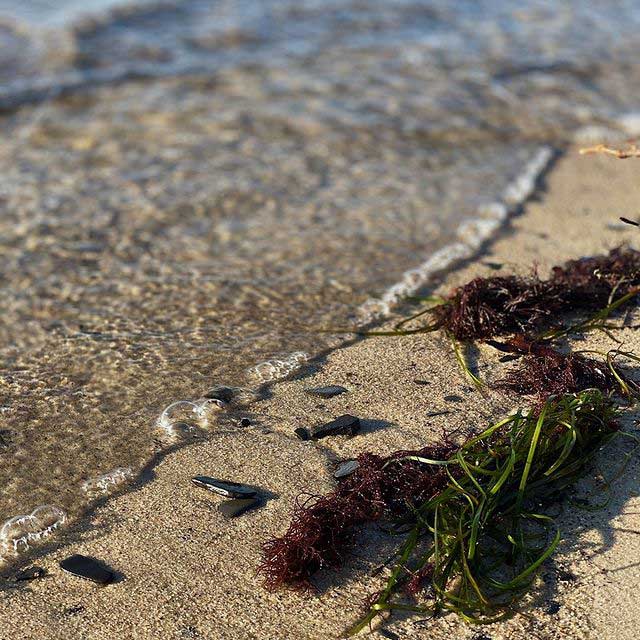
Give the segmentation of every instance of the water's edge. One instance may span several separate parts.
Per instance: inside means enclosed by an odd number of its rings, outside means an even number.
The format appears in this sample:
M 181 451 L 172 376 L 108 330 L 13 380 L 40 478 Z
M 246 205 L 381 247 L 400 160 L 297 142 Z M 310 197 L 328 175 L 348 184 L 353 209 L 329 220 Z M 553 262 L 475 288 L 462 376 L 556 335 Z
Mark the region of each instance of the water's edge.
M 527 201 L 544 189 L 544 179 L 564 150 L 543 146 L 535 153 L 522 172 L 504 193 L 502 199 L 479 209 L 476 215 L 461 222 L 457 232 L 458 241 L 439 249 L 416 267 L 404 273 L 400 280 L 389 288 L 378 298 L 367 301 L 358 311 L 361 326 L 374 327 L 384 322 L 402 300 L 425 289 L 435 276 L 447 275 L 482 258 L 493 242 L 509 232 L 509 223 L 514 217 L 523 213 Z M 169 403 L 158 417 L 155 427 L 170 438 L 170 444 L 155 454 L 129 482 L 123 483 L 115 490 L 89 502 L 81 515 L 65 526 L 66 517 L 57 525 L 34 539 L 40 540 L 55 531 L 61 533 L 34 547 L 27 545 L 21 554 L 3 558 L 5 578 L 9 576 L 19 568 L 60 548 L 75 543 L 82 533 L 92 528 L 90 521 L 92 515 L 109 501 L 117 497 L 140 490 L 155 479 L 154 469 L 164 458 L 184 448 L 205 445 L 214 436 L 200 430 L 197 440 L 188 440 L 181 428 L 181 419 L 171 420 L 171 410 L 182 405 L 207 422 L 206 409 L 211 400 L 177 399 Z M 234 420 L 254 403 L 268 397 L 276 384 L 297 374 L 304 365 L 319 365 L 329 354 L 352 344 L 354 338 L 345 338 L 320 353 L 312 354 L 293 353 L 285 359 L 259 363 L 251 368 L 257 386 L 249 390 L 252 399 L 236 404 L 225 405 L 218 403 L 217 426 L 227 430 Z M 28 516 L 14 516 L 8 522 Z

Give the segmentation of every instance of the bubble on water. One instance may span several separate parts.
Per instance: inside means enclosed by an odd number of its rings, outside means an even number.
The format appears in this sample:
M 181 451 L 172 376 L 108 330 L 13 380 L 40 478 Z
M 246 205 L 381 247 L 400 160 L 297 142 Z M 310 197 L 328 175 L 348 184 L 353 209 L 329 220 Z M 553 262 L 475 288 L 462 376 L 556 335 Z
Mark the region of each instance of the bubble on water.
M 132 469 L 127 467 L 119 467 L 106 473 L 83 482 L 82 486 L 82 490 L 89 494 L 102 494 L 110 492 L 115 488 L 121 485 L 133 477 L 134 473 Z
M 19 515 L 11 518 L 6 521 L 0 530 L 0 543 L 4 550 L 16 552 L 27 550 L 29 547 L 29 541 L 35 530 L 35 519 L 30 515 Z
M 0 549 L 5 552 L 16 553 L 28 550 L 31 543 L 47 537 L 66 522 L 67 516 L 63 510 L 53 505 L 42 505 L 37 507 L 29 514 L 13 516 L 6 521 L 0 529 Z
M 286 359 L 276 359 L 267 361 L 260 363 L 249 369 L 249 375 L 261 382 L 268 382 L 285 377 L 300 367 L 309 357 L 307 353 L 299 351 L 291 354 Z
M 200 429 L 207 429 L 213 420 L 214 416 L 224 405 L 220 400 L 214 399 L 201 398 L 195 401 L 187 400 L 180 400 L 172 403 L 165 408 L 156 421 L 157 426 L 171 441 L 176 439 L 181 435 L 194 434 Z

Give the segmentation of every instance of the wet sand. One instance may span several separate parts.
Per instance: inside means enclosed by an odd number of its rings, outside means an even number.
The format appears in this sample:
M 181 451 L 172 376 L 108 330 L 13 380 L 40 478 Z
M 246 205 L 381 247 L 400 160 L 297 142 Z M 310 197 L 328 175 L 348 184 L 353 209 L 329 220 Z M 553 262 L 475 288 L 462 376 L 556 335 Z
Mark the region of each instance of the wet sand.
M 221 428 L 209 440 L 167 455 L 153 470 L 153 479 L 97 508 L 83 526 L 66 528 L 56 539 L 64 544 L 33 560 L 47 569 L 48 576 L 22 586 L 3 581 L 0 638 L 212 638 L 311 639 L 338 638 L 361 611 L 363 600 L 381 584 L 367 575 L 390 552 L 392 542 L 373 527 L 363 532 L 351 561 L 343 571 L 319 575 L 317 596 L 264 592 L 256 572 L 263 540 L 286 529 L 293 500 L 303 491 L 322 493 L 333 487 L 332 470 L 336 460 L 367 450 L 381 452 L 422 445 L 449 429 L 470 424 L 485 424 L 510 406 L 498 395 L 480 396 L 462 377 L 446 341 L 439 335 L 372 339 L 350 345 L 313 364 L 296 379 L 269 386 L 266 398 L 249 407 L 253 425 L 244 429 Z M 564 535 L 561 551 L 544 567 L 537 589 L 514 619 L 481 629 L 492 638 L 635 638 L 637 625 L 640 536 L 640 499 L 636 490 L 640 464 L 635 458 L 615 485 L 609 506 L 595 513 L 566 508 L 559 519 Z M 525 273 L 535 262 L 543 275 L 551 265 L 574 257 L 602 252 L 625 241 L 638 246 L 638 230 L 618 222 L 618 216 L 636 217 L 638 162 L 578 156 L 574 149 L 559 161 L 546 180 L 547 188 L 475 262 L 451 274 L 439 289 L 441 293 L 473 276 L 496 273 L 484 262 L 498 263 Z M 229 522 L 215 510 L 221 499 L 190 484 L 191 475 L 207 474 L 257 485 L 271 496 L 263 507 Z M 398 618 L 387 627 L 405 638 L 473 638 L 479 629 L 466 626 L 452 615 L 428 622 Z M 57 561 L 74 552 L 99 557 L 123 574 L 121 582 L 102 588 L 62 573 Z M 366 419 L 364 430 L 351 440 L 339 436 L 316 443 L 299 441 L 292 435 L 295 427 L 312 425 L 347 412 Z M 480 375 L 488 380 L 506 370 L 490 347 L 480 347 L 477 356 Z M 328 383 L 345 385 L 350 392 L 325 401 L 303 393 L 305 388 Z M 620 443 L 602 455 L 599 464 L 605 470 L 614 468 L 625 445 Z M 627 348 L 640 352 L 640 340 L 631 328 L 615 331 Z M 581 348 L 613 346 L 608 336 L 597 334 L 580 343 Z M 427 413 L 442 410 L 453 413 L 428 418 Z M 463 402 L 444 401 L 446 395 L 459 395 Z M 415 379 L 430 381 L 428 386 L 416 384 Z

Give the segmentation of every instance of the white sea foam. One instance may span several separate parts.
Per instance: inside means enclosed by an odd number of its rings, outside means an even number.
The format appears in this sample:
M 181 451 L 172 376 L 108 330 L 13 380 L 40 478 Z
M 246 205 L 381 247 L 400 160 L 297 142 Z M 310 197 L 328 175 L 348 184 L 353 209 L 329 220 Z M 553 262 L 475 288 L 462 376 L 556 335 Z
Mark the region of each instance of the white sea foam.
M 47 537 L 66 522 L 67 516 L 63 510 L 52 505 L 43 505 L 36 508 L 29 514 L 15 516 L 7 520 L 0 529 L 0 550 L 4 555 L 17 553 L 28 550 L 32 543 Z
M 276 379 L 285 377 L 294 371 L 304 362 L 309 358 L 308 354 L 304 352 L 299 351 L 291 354 L 283 359 L 276 359 L 262 362 L 250 368 L 248 372 L 255 379 L 260 382 L 268 382 Z
M 502 202 L 496 201 L 479 206 L 477 212 L 480 217 L 484 218 L 493 219 L 503 223 L 508 218 L 509 210 L 507 206 Z
M 589 145 L 606 142 L 616 142 L 622 139 L 624 135 L 621 131 L 608 126 L 598 125 L 589 125 L 578 129 L 574 134 L 573 139 L 576 144 Z
M 640 112 L 630 112 L 625 114 L 620 115 L 617 120 L 618 125 L 623 129 L 626 135 L 635 137 L 640 136 Z
M 526 164 L 523 170 L 507 188 L 504 193 L 504 202 L 498 201 L 479 206 L 477 216 L 463 221 L 455 232 L 459 241 L 448 245 L 438 250 L 419 266 L 404 273 L 400 281 L 388 288 L 380 298 L 367 300 L 359 309 L 358 315 L 360 322 L 367 322 L 388 315 L 392 307 L 405 298 L 413 294 L 428 282 L 433 275 L 444 270 L 459 261 L 471 257 L 484 242 L 491 238 L 508 217 L 511 212 L 526 201 L 533 193 L 538 179 L 549 163 L 553 155 L 552 149 L 548 147 L 541 147 Z
M 388 314 L 391 308 L 401 300 L 412 294 L 426 282 L 434 273 L 444 270 L 453 263 L 471 256 L 473 250 L 466 243 L 458 242 L 446 246 L 435 252 L 421 265 L 404 273 L 401 280 L 389 288 L 380 298 L 367 301 L 359 309 L 360 320 L 365 322 Z
M 553 153 L 550 147 L 541 147 L 525 166 L 523 170 L 512 183 L 508 186 L 503 195 L 503 199 L 508 205 L 517 206 L 525 202 L 534 192 L 537 180 L 552 158 Z
M 83 482 L 82 486 L 82 490 L 89 494 L 104 494 L 123 484 L 134 476 L 133 469 L 126 467 L 119 467 L 106 473 Z

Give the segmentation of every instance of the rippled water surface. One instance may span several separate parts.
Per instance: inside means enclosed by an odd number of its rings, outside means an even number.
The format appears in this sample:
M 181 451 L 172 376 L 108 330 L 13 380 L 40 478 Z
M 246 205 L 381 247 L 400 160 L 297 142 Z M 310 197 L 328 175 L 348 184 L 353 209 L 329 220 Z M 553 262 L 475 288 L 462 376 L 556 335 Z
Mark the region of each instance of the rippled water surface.
M 0 522 L 45 503 L 76 513 L 88 497 L 82 487 L 112 487 L 110 477 L 126 478 L 164 444 L 155 419 L 171 401 L 198 398 L 215 383 L 252 387 L 259 381 L 247 371 L 261 360 L 286 360 L 292 352 L 312 353 L 328 343 L 309 329 L 353 322 L 358 308 L 439 250 L 459 241 L 459 224 L 503 195 L 542 145 L 561 146 L 583 125 L 612 125 L 637 108 L 640 11 L 636 3 L 318 0 L 144 2 L 126 5 L 103 1 L 0 0 L 0 284 L 3 303 L 0 326 Z

